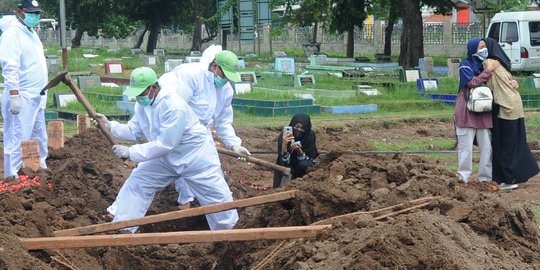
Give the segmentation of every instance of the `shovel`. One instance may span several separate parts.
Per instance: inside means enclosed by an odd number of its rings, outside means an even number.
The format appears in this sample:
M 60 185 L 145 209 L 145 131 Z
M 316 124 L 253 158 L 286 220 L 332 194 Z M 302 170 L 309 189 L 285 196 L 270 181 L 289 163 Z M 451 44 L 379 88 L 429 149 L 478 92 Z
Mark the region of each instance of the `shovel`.
M 263 166 L 281 173 L 283 174 L 281 181 L 281 186 L 285 186 L 291 179 L 291 175 L 290 168 L 282 166 L 263 160 L 255 158 L 250 156 L 246 156 L 236 153 L 233 151 L 219 147 L 217 147 L 217 151 L 222 154 L 224 154 L 232 157 L 243 158 L 247 161 L 250 162 Z
M 103 133 L 111 145 L 115 145 L 116 144 L 109 130 L 106 126 L 100 119 L 96 117 L 96 112 L 90 103 L 83 94 L 80 90 L 74 83 L 71 78 L 67 71 L 60 74 L 49 82 L 42 90 L 40 94 L 44 95 L 46 90 L 52 88 L 56 86 L 61 82 L 67 85 L 72 91 L 75 95 L 78 100 L 83 106 L 86 110 L 89 116 L 97 121 L 98 127 Z

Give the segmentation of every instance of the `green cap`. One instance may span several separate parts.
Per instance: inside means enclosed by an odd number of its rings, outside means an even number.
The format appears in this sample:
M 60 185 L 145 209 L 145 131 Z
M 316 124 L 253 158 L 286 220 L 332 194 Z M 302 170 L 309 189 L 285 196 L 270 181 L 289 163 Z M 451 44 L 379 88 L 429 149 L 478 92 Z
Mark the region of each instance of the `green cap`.
M 223 50 L 223 51 L 217 53 L 215 57 L 214 62 L 221 68 L 228 80 L 232 81 L 233 82 L 239 82 L 241 81 L 239 73 L 237 71 L 238 63 L 238 59 L 236 55 L 232 52 L 227 50 Z
M 146 67 L 141 67 L 133 70 L 131 74 L 130 81 L 130 86 L 125 90 L 123 94 L 132 97 L 137 96 L 144 92 L 146 88 L 157 82 L 157 76 L 154 70 L 150 68 Z

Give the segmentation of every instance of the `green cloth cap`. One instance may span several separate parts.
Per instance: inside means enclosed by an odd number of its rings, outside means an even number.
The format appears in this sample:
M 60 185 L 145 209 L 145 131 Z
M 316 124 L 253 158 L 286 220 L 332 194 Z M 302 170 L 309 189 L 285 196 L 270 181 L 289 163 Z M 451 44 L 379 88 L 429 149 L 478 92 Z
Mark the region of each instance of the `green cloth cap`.
M 125 90 L 123 94 L 129 97 L 134 97 L 139 95 L 144 92 L 146 88 L 157 82 L 157 76 L 154 70 L 148 67 L 141 67 L 133 70 L 131 74 L 130 81 L 130 86 Z
M 233 82 L 240 82 L 241 80 L 240 75 L 237 71 L 238 65 L 238 57 L 233 52 L 226 50 L 217 53 L 215 57 L 214 62 L 221 68 L 225 75 L 227 79 Z

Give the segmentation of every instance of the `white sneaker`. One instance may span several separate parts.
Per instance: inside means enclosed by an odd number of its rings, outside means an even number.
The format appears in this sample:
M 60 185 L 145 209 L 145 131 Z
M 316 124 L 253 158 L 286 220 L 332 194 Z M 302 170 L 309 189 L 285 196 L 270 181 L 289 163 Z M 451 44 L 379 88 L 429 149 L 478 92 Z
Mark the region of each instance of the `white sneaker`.
M 502 190 L 511 190 L 519 188 L 517 184 L 510 184 L 510 185 L 505 183 L 501 183 L 500 185 L 499 183 L 499 189 Z

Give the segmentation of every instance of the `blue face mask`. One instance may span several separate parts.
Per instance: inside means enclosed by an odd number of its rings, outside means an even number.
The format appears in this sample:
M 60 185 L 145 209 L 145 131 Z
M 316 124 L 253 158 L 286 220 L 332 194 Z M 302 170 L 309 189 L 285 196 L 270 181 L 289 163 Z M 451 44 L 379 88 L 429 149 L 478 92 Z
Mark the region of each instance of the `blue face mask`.
M 487 48 L 483 48 L 481 49 L 475 54 L 477 58 L 481 61 L 483 61 L 487 59 L 488 55 L 488 50 Z
M 154 101 L 155 99 L 155 95 L 154 98 L 150 99 L 148 95 L 145 96 L 136 96 L 136 101 L 142 106 L 147 106 L 151 105 Z M 153 89 L 149 90 L 152 91 Z
M 38 25 L 40 18 L 40 14 L 38 13 L 23 13 L 25 14 L 24 23 L 29 27 L 35 27 Z
M 214 78 L 214 83 L 217 88 L 220 88 L 224 86 L 228 81 L 226 78 L 222 78 L 217 75 L 215 75 Z

